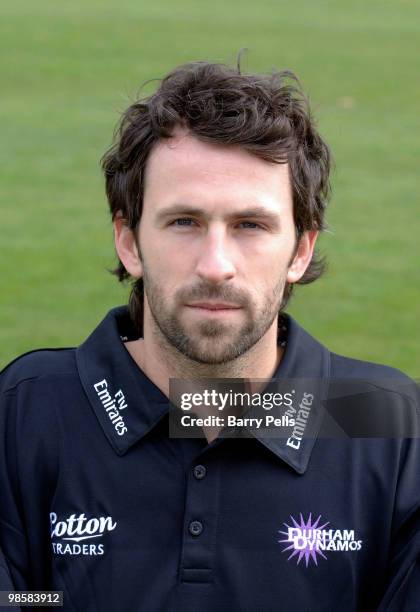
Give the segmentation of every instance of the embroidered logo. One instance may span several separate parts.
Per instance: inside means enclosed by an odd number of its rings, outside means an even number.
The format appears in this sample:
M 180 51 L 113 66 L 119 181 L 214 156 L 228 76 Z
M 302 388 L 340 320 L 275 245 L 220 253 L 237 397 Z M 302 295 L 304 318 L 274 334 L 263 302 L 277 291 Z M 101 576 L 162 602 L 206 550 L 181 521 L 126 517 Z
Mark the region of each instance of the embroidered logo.
M 293 525 L 284 524 L 288 531 L 279 530 L 279 533 L 286 537 L 277 541 L 286 545 L 281 552 L 292 551 L 287 560 L 297 557 L 297 566 L 304 557 L 307 568 L 311 560 L 316 565 L 318 565 L 318 556 L 328 560 L 328 558 L 324 551 L 328 551 L 343 552 L 360 550 L 362 546 L 362 540 L 357 540 L 354 529 L 346 530 L 327 528 L 330 523 L 328 521 L 320 525 L 321 519 L 321 514 L 312 524 L 312 514 L 310 513 L 306 523 L 300 512 L 300 523 L 297 522 L 293 516 L 290 517 Z
M 103 537 L 106 532 L 113 531 L 117 525 L 110 516 L 95 518 L 87 518 L 84 513 L 78 515 L 72 514 L 67 518 L 59 521 L 56 512 L 51 512 L 50 516 L 52 547 L 55 554 L 68 555 L 100 555 L 104 554 L 104 544 L 100 543 L 79 543 L 85 541 Z
M 123 417 L 119 412 L 128 407 L 125 401 L 125 397 L 120 388 L 112 397 L 108 389 L 108 384 L 106 379 L 103 380 L 99 381 L 93 385 L 96 392 L 110 420 L 119 436 L 123 436 L 128 430 L 125 424 Z
M 297 410 L 294 427 L 292 434 L 286 441 L 286 445 L 296 450 L 300 448 L 310 414 L 311 409 L 314 399 L 314 395 L 310 393 L 305 392 Z M 296 409 L 292 407 L 286 411 L 286 414 L 291 412 L 295 413 Z

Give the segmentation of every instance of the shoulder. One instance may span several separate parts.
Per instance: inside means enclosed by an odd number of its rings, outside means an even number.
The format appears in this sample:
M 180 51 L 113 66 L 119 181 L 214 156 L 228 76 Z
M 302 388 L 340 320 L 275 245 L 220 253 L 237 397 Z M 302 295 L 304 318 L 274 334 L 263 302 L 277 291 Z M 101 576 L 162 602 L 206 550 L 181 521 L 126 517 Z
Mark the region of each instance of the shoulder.
M 46 348 L 34 350 L 19 356 L 8 364 L 0 373 L 0 440 L 8 440 L 12 447 L 16 442 L 16 432 L 19 432 L 19 445 L 26 449 L 24 453 L 28 454 L 31 448 L 45 448 L 46 455 L 54 451 L 59 437 L 58 419 L 68 398 L 79 384 L 74 348 Z
M 46 348 L 34 350 L 19 356 L 8 364 L 0 373 L 0 447 L 4 447 L 4 455 L 7 459 L 2 466 L 7 478 L 15 478 L 17 473 L 22 482 L 38 482 L 37 486 L 41 491 L 44 487 L 55 486 L 58 476 L 60 446 L 61 442 L 60 409 L 63 405 L 62 397 L 66 398 L 75 384 L 77 372 L 73 348 L 58 349 Z
M 17 389 L 20 385 L 26 381 L 43 380 L 47 378 L 50 382 L 54 379 L 58 380 L 65 376 L 77 374 L 77 369 L 75 357 L 75 347 L 68 348 L 47 348 L 32 350 L 17 357 L 5 366 L 0 372 L 0 393 L 11 393 Z
M 368 375 L 395 378 L 403 378 L 407 380 L 411 380 L 405 373 L 398 369 L 384 364 L 366 361 L 353 358 L 330 352 L 331 358 L 332 373 L 335 373 L 340 376 L 370 376 Z
M 402 371 L 396 368 L 383 364 L 356 359 L 330 352 L 331 366 L 331 379 L 359 379 L 378 387 L 382 387 L 389 390 L 410 391 L 416 387 L 416 383 L 407 375 Z
M 328 396 L 328 409 L 337 421 L 342 421 L 343 428 L 357 437 L 368 435 L 388 437 L 405 437 L 416 438 L 420 432 L 420 404 L 419 387 L 417 383 L 399 369 L 385 365 L 346 357 L 331 352 L 331 368 L 330 387 Z

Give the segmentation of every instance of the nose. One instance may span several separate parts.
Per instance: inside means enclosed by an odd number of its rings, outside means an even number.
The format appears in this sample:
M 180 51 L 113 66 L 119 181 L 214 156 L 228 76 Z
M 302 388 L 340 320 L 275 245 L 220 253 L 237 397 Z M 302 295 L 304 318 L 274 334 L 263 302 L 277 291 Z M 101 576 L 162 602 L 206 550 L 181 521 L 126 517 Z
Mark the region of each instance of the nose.
M 200 246 L 200 251 L 196 267 L 196 274 L 204 280 L 214 283 L 222 283 L 234 277 L 235 273 L 235 267 L 232 259 L 232 255 L 229 251 L 228 238 L 223 227 L 214 227 L 209 229 Z

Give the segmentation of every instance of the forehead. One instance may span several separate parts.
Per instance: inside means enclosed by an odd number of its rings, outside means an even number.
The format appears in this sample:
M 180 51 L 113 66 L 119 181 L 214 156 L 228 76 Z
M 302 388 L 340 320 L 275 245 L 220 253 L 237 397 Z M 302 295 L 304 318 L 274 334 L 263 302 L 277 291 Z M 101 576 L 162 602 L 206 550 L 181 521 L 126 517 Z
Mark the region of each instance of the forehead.
M 147 161 L 145 180 L 145 200 L 152 200 L 154 209 L 172 201 L 187 200 L 186 203 L 204 205 L 217 202 L 231 206 L 239 202 L 246 205 L 264 205 L 276 210 L 282 205 L 291 205 L 291 193 L 288 164 L 278 164 L 266 161 L 259 158 L 238 146 L 226 145 L 210 142 L 204 142 L 181 128 L 177 128 L 172 138 L 159 141 L 152 150 Z

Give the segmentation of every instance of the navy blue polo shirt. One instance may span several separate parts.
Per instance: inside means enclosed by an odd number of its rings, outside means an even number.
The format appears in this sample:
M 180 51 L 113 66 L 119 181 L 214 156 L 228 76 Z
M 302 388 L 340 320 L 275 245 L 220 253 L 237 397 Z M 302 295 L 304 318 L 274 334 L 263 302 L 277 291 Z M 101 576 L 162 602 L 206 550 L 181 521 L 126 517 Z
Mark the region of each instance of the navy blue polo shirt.
M 125 305 L 113 309 L 79 348 L 37 350 L 21 356 L 4 369 L 0 377 L 0 588 L 63 590 L 65 610 L 92 611 L 198 612 L 231 611 L 409 611 L 420 610 L 420 480 L 419 407 L 408 378 L 393 368 L 350 359 L 331 353 L 286 314 L 288 344 L 274 379 L 303 378 L 323 380 L 322 401 L 316 397 L 306 414 L 308 436 L 290 445 L 285 437 L 263 437 L 256 429 L 250 436 L 217 439 L 209 444 L 205 438 L 181 439 L 168 436 L 169 400 L 138 367 L 123 344 L 135 336 Z M 368 392 L 336 392 L 334 380 L 375 379 Z M 377 436 L 361 432 L 358 417 L 368 429 L 379 409 L 386 417 L 387 435 Z M 400 431 L 403 422 L 404 435 L 388 436 L 389 428 Z

